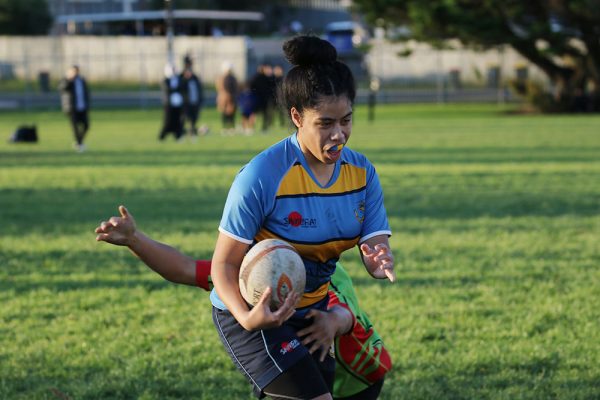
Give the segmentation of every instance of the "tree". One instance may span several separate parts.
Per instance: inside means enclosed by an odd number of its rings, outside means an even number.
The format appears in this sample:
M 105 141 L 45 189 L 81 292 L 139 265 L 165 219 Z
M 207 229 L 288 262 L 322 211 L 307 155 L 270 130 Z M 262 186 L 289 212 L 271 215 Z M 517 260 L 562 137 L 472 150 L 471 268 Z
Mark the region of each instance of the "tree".
M 539 93 L 534 100 L 548 110 L 567 110 L 577 103 L 588 86 L 592 87 L 588 104 L 598 111 L 600 103 L 600 0 L 386 0 L 353 0 L 355 7 L 371 21 L 393 26 L 408 25 L 413 38 L 438 45 L 447 39 L 458 39 L 466 46 L 488 48 L 503 45 L 510 45 L 520 54 L 542 70 L 552 83 L 552 93 Z M 534 96 L 535 87 L 531 85 L 520 89 Z
M 0 35 L 46 35 L 53 23 L 53 19 L 50 13 L 46 0 L 0 0 Z

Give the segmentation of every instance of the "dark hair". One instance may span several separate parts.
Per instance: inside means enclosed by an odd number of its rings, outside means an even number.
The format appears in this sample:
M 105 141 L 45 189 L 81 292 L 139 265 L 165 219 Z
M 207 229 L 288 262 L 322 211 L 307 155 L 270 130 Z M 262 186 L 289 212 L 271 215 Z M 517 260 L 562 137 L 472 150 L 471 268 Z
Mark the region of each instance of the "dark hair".
M 337 60 L 337 52 L 333 45 L 326 41 L 315 36 L 299 36 L 286 41 L 282 47 L 286 58 L 293 66 L 286 76 L 279 91 L 280 104 L 284 106 L 289 110 L 294 107 L 300 112 L 307 108 L 315 108 L 324 96 L 339 96 L 346 95 L 353 104 L 356 93 L 355 82 L 351 71 L 347 65 Z

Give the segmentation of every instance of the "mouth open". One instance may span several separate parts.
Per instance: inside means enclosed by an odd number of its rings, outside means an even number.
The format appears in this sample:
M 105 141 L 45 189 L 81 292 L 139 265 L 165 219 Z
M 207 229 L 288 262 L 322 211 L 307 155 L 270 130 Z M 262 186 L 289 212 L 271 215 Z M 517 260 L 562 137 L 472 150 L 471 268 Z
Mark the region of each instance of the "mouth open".
M 327 150 L 330 153 L 335 153 L 339 151 L 341 151 L 344 146 L 344 144 L 341 144 L 333 146 Z
M 343 144 L 338 144 L 340 145 L 335 145 L 328 149 L 327 152 L 328 155 L 331 160 L 336 161 L 338 160 L 341 154 L 342 150 L 344 146 Z

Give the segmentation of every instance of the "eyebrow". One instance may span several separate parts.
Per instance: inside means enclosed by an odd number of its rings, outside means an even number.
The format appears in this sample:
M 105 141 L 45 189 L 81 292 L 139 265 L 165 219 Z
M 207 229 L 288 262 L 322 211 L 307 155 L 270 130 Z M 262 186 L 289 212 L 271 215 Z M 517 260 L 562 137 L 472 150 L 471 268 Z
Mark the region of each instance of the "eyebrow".
M 335 119 L 336 118 L 325 117 L 321 117 L 317 119 L 317 121 L 322 122 L 334 121 Z M 353 111 L 350 111 L 350 112 L 341 118 L 342 119 L 344 119 L 350 117 L 353 113 Z

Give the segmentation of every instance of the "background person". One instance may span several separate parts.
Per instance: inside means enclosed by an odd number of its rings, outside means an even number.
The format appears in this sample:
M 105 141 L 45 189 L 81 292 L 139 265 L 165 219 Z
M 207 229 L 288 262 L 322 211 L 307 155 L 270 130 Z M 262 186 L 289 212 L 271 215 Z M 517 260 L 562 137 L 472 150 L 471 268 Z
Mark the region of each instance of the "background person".
M 243 86 L 238 97 L 238 102 L 240 110 L 242 127 L 243 133 L 247 135 L 252 135 L 254 131 L 256 115 L 256 97 L 254 93 L 246 82 Z
M 382 388 L 385 375 L 391 368 L 391 359 L 379 335 L 374 328 L 367 315 L 360 307 L 350 277 L 338 262 L 331 281 L 328 308 L 340 305 L 352 313 L 353 322 L 351 330 L 343 335 L 336 336 L 334 344 L 336 363 L 333 395 L 335 399 L 358 400 L 372 400 L 377 398 Z M 138 230 L 134 218 L 124 206 L 119 206 L 119 216 L 114 216 L 103 222 L 95 229 L 96 240 L 127 247 L 151 269 L 167 280 L 176 283 L 200 287 L 208 292 L 213 288 L 211 276 L 211 260 L 196 260 L 163 243 L 157 242 Z M 357 359 L 363 360 L 356 364 Z
M 274 90 L 274 80 L 272 74 L 272 67 L 265 63 L 263 63 L 258 66 L 257 71 L 250 81 L 250 90 L 254 93 L 256 100 L 256 112 L 262 116 L 262 131 L 266 132 L 270 126 L 272 121 L 272 101 Z
M 181 80 L 182 92 L 184 100 L 184 107 L 183 111 L 184 119 L 184 132 L 186 123 L 190 125 L 189 131 L 190 135 L 193 139 L 197 139 L 198 133 L 197 122 L 200 116 L 201 109 L 204 101 L 203 85 L 201 80 L 193 71 L 193 63 L 190 56 L 186 56 L 184 59 L 184 68 L 180 78 Z M 202 132 L 206 133 L 206 127 L 202 127 Z
M 183 137 L 183 117 L 182 113 L 183 109 L 182 81 L 176 73 L 175 68 L 172 64 L 166 64 L 164 71 L 164 78 L 161 85 L 162 91 L 162 99 L 164 111 L 163 116 L 163 123 L 159 135 L 159 140 L 164 140 L 168 134 L 172 133 L 177 141 Z
M 280 127 L 286 126 L 286 119 L 284 109 L 279 103 L 278 98 L 278 91 L 281 86 L 283 82 L 284 74 L 283 68 L 279 65 L 273 65 L 273 86 L 272 97 L 273 111 L 277 116 L 279 123 Z
M 223 133 L 229 134 L 234 132 L 235 126 L 235 116 L 237 108 L 238 86 L 238 82 L 233 72 L 233 65 L 229 62 L 225 61 L 222 65 L 222 75 L 217 80 L 215 85 L 217 93 L 217 108 L 221 115 L 222 119 Z
M 73 65 L 67 70 L 66 75 L 59 84 L 59 88 L 61 91 L 61 102 L 63 111 L 67 114 L 71 123 L 75 141 L 74 145 L 77 151 L 82 152 L 86 149 L 84 142 L 85 137 L 89 129 L 89 117 L 88 113 L 90 106 L 90 98 L 88 86 L 85 79 L 80 75 L 80 71 L 78 65 Z
M 299 36 L 284 43 L 285 58 L 294 66 L 284 79 L 282 89 L 283 102 L 297 130 L 294 134 L 265 150 L 250 161 L 237 175 L 228 194 L 213 255 L 211 273 L 215 288 L 212 292 L 213 320 L 224 346 L 234 363 L 253 386 L 257 396 L 329 399 L 333 384 L 335 361 L 328 353 L 328 347 L 334 336 L 348 332 L 335 308 L 328 310 L 328 288 L 338 260 L 343 251 L 359 246 L 364 266 L 374 278 L 395 280 L 393 256 L 389 247 L 388 237 L 391 233 L 384 206 L 382 190 L 374 167 L 364 156 L 345 147 L 351 135 L 353 104 L 356 93 L 354 80 L 349 67 L 338 61 L 335 47 L 318 37 Z M 294 246 L 302 258 L 306 269 L 306 291 L 297 305 L 293 293 L 275 312 L 268 307 L 270 292 L 266 291 L 256 306 L 250 308 L 241 296 L 239 288 L 239 269 L 245 254 L 252 244 L 268 238 L 280 238 Z M 280 351 L 282 342 L 294 344 L 294 351 Z

